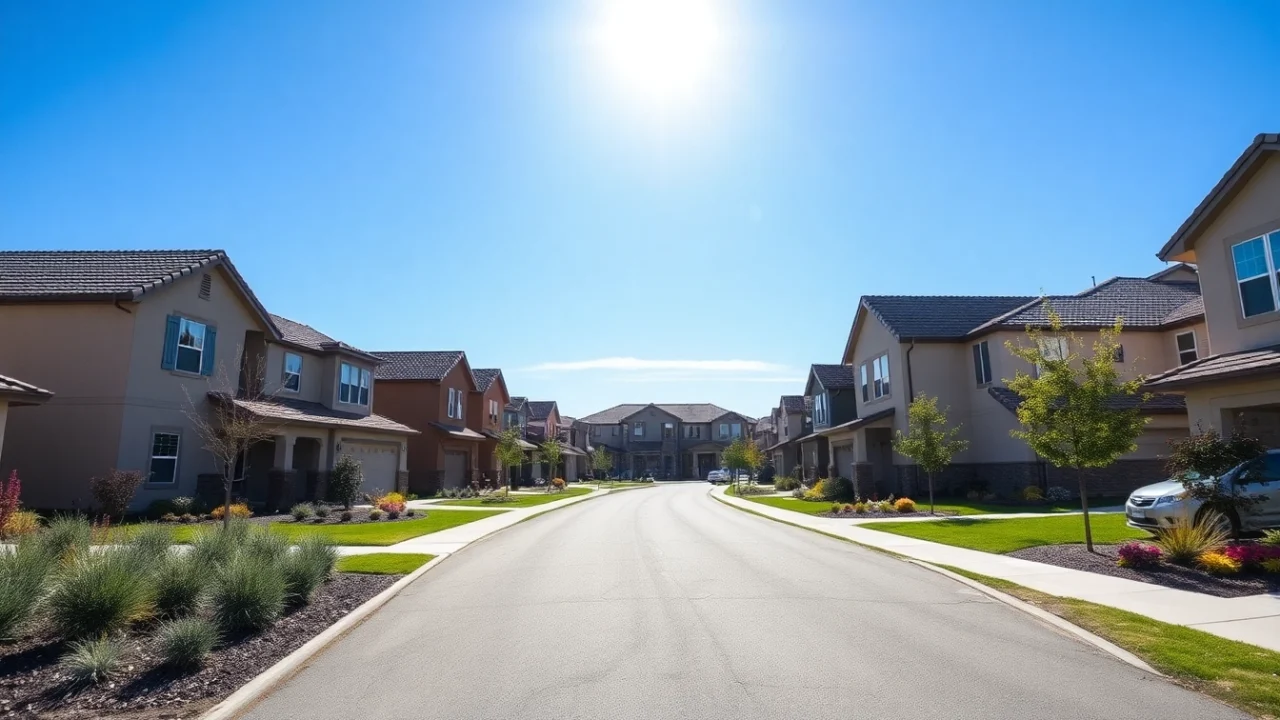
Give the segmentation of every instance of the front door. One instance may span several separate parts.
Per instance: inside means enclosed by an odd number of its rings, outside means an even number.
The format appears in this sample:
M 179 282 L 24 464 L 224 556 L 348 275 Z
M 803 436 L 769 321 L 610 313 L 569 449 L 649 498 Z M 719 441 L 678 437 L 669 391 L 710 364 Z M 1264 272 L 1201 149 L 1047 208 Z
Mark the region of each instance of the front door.
M 450 488 L 459 488 L 464 486 L 466 482 L 467 458 L 467 452 L 448 451 L 444 452 L 444 475 L 441 487 Z
M 700 453 L 697 455 L 698 475 L 698 479 L 705 479 L 711 471 L 716 470 L 715 455 L 712 453 Z

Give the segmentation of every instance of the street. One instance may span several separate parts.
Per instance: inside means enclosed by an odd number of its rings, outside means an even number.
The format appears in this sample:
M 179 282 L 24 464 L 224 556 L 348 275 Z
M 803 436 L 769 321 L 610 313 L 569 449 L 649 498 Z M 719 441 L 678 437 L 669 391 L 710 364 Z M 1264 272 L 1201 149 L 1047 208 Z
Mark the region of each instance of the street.
M 618 493 L 548 513 L 476 543 L 429 572 L 247 714 L 250 718 L 448 718 L 452 719 L 617 718 L 765 719 L 816 718 L 1100 718 L 1182 718 L 1204 720 L 1247 717 L 1201 695 L 1152 677 L 946 577 L 883 554 L 734 510 L 707 496 L 707 484 L 680 484 Z

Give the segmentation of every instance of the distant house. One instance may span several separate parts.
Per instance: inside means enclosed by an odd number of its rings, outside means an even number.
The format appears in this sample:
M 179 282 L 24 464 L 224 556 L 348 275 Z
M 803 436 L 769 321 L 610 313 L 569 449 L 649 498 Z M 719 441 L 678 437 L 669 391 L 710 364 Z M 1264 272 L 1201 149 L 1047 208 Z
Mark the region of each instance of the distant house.
M 510 399 L 506 383 L 501 370 L 496 368 L 473 369 L 477 390 L 468 399 L 467 426 L 485 436 L 480 445 L 477 466 L 486 485 L 497 483 L 501 475 L 496 449 L 504 426 L 505 409 Z
M 792 476 L 798 471 L 803 472 L 801 449 L 799 440 L 812 433 L 812 423 L 809 410 L 810 399 L 802 395 L 786 395 L 780 397 L 775 428 L 776 441 L 774 445 L 765 448 L 777 473 Z
M 832 435 L 829 429 L 856 420 L 858 381 L 851 366 L 838 364 L 813 364 L 810 369 L 805 389 L 806 407 L 811 408 L 811 433 L 798 440 L 804 477 L 811 480 L 839 474 L 839 468 L 844 467 L 844 462 L 852 460 L 853 439 L 841 434 Z
M 651 473 L 662 479 L 700 479 L 721 466 L 723 449 L 737 438 L 751 436 L 756 422 L 753 418 L 710 404 L 620 404 L 580 419 L 590 428 L 590 444 L 607 448 L 614 458 L 615 472 L 632 478 Z

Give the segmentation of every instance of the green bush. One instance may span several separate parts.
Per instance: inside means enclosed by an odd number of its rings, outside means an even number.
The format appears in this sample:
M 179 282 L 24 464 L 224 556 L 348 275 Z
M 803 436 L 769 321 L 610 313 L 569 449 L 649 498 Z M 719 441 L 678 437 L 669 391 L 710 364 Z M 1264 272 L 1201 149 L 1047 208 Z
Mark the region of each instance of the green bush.
M 1201 555 L 1214 552 L 1223 547 L 1229 538 L 1227 534 L 1215 528 L 1216 515 L 1209 511 L 1195 523 L 1189 523 L 1184 520 L 1180 520 L 1170 527 L 1159 532 L 1156 539 L 1156 543 L 1162 551 L 1167 561 L 1183 565 L 1189 565 L 1195 562 Z
M 375 521 L 380 520 L 383 514 L 382 511 L 376 508 L 374 508 L 369 511 L 368 516 L 369 521 Z
M 92 528 L 85 516 L 58 514 L 51 519 L 47 528 L 36 536 L 46 555 L 59 563 L 68 563 L 88 552 L 92 539 Z
M 126 546 L 133 557 L 142 567 L 156 567 L 168 556 L 173 539 L 171 530 L 165 526 L 157 523 L 144 523 L 136 526 Z
M 170 621 L 161 626 L 157 633 L 162 664 L 172 667 L 185 668 L 199 667 L 219 640 L 218 628 L 208 620 L 197 617 L 189 617 Z
M 290 542 L 285 536 L 271 532 L 268 528 L 261 526 L 255 526 L 248 532 L 241 544 L 240 553 L 256 557 L 270 563 L 276 563 L 289 554 L 290 550 Z
M 856 499 L 856 492 L 853 483 L 850 479 L 838 476 L 824 479 L 822 487 L 825 499 L 838 502 L 851 501 Z
M 251 553 L 242 553 L 235 555 L 217 571 L 210 597 L 215 620 L 222 629 L 231 632 L 242 630 L 257 631 L 264 629 L 276 621 L 284 610 L 286 599 L 286 582 L 277 565 Z
M 350 510 L 345 510 L 340 514 L 339 518 L 341 522 L 348 522 L 352 520 L 353 515 Z
M 331 497 L 343 505 L 345 509 L 349 510 L 359 497 L 363 481 L 362 469 L 360 463 L 349 455 L 343 454 L 338 459 L 329 475 L 328 489 Z
M 314 508 L 315 517 L 324 518 L 328 517 L 331 511 L 328 505 L 321 503 L 317 503 Z
M 774 486 L 776 491 L 792 491 L 801 487 L 801 482 L 799 478 L 793 475 L 787 475 L 777 474 L 774 479 Z
M 27 620 L 31 618 L 44 594 L 44 584 L 50 569 L 49 557 L 33 539 L 23 539 L 15 547 L 0 549 L 0 639 L 10 639 L 15 638 Z
M 151 574 L 141 568 L 128 550 L 109 550 L 80 556 L 58 577 L 48 598 L 49 618 L 55 630 L 64 638 L 80 638 L 100 636 L 122 630 L 132 623 L 147 617 L 152 613 L 154 596 Z
M 209 568 L 215 567 L 226 563 L 246 540 L 250 530 L 249 524 L 244 521 L 233 520 L 227 528 L 218 527 L 197 532 L 193 537 L 189 553 L 198 562 Z
M 73 684 L 79 685 L 100 683 L 111 678 L 118 671 L 123 648 L 120 644 L 112 640 L 104 638 L 96 640 L 71 643 L 69 652 L 61 659 L 59 664 L 62 670 L 68 674 Z
M 298 503 L 291 507 L 290 513 L 296 521 L 301 522 L 311 517 L 315 514 L 315 510 L 309 503 Z
M 1267 545 L 1280 546 L 1280 529 L 1265 530 L 1260 542 Z
M 325 537 L 312 535 L 304 538 L 298 543 L 297 549 L 282 560 L 280 564 L 280 571 L 285 581 L 288 602 L 299 605 L 308 603 L 317 588 L 331 576 L 338 559 L 337 552 Z
M 209 583 L 211 568 L 198 560 L 191 552 L 180 555 L 173 555 L 167 558 L 156 572 L 154 579 L 154 605 L 156 614 L 162 617 L 171 618 L 183 616 L 197 611 L 202 605 Z

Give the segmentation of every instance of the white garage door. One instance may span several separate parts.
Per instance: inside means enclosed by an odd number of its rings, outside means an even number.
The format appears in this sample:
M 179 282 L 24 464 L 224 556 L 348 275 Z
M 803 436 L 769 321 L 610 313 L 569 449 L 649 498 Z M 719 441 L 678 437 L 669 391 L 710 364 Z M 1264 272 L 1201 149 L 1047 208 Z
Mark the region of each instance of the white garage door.
M 348 441 L 343 443 L 343 452 L 350 455 L 361 463 L 363 478 L 362 493 L 374 496 L 382 495 L 395 489 L 395 484 L 398 467 L 398 446 Z
M 459 488 L 465 484 L 468 459 L 467 453 L 463 452 L 446 451 L 444 455 L 445 469 L 443 487 L 450 488 Z

